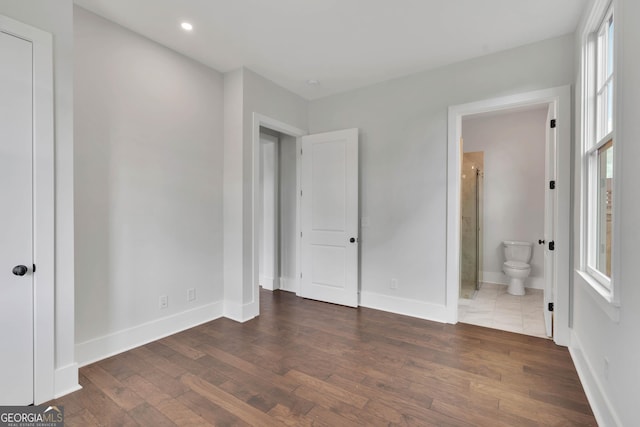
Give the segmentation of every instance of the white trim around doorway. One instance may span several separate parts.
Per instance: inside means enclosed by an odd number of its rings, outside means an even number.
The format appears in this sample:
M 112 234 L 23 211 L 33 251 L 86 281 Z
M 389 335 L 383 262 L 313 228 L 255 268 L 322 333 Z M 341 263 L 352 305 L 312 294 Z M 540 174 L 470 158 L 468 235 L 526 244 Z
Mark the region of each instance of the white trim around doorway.
M 245 314 L 245 318 L 251 318 L 259 315 L 259 239 L 260 221 L 262 217 L 260 199 L 262 195 L 262 190 L 260 184 L 260 126 L 276 132 L 296 138 L 297 159 L 296 164 L 296 170 L 297 182 L 296 189 L 298 196 L 296 218 L 296 234 L 299 235 L 300 231 L 300 151 L 301 147 L 300 137 L 307 135 L 307 131 L 295 127 L 258 113 L 254 112 L 252 120 L 252 217 L 251 244 L 251 252 L 252 256 L 251 263 L 252 297 Z M 295 251 L 296 255 L 296 278 L 298 283 L 293 285 L 298 293 L 300 288 L 299 284 L 300 270 L 300 247 L 298 238 L 298 246 Z
M 557 147 L 557 177 L 556 246 L 556 252 L 554 330 L 554 340 L 557 344 L 567 346 L 570 340 L 571 249 L 570 227 L 571 173 L 571 86 L 558 87 L 468 103 L 449 107 L 448 115 L 447 182 L 447 225 L 446 298 L 447 320 L 451 323 L 456 323 L 458 319 L 458 310 L 460 267 L 460 196 L 461 124 L 463 116 L 510 109 L 541 104 L 555 103 L 557 113 L 556 120 L 558 132 Z

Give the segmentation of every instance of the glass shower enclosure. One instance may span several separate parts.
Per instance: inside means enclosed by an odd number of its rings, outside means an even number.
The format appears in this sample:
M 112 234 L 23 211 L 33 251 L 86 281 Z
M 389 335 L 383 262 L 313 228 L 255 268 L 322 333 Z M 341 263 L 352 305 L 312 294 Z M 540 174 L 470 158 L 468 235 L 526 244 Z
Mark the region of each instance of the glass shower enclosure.
M 465 152 L 463 156 L 463 161 L 461 174 L 461 251 L 460 294 L 460 298 L 472 299 L 479 288 L 482 281 L 482 214 L 484 167 L 484 152 Z

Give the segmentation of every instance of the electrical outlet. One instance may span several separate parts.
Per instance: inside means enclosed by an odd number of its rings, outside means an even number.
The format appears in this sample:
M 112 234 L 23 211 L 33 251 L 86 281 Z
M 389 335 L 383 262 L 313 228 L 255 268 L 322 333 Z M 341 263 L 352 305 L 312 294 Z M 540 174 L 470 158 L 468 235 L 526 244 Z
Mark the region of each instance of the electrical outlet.
M 159 301 L 159 308 L 162 309 L 166 309 L 168 306 L 168 296 L 166 295 L 161 295 Z
M 396 279 L 391 279 L 390 285 L 390 289 L 392 289 L 394 290 L 398 288 L 398 280 Z
M 196 292 L 195 288 L 189 288 L 187 294 L 187 301 L 190 302 L 195 301 L 196 299 Z

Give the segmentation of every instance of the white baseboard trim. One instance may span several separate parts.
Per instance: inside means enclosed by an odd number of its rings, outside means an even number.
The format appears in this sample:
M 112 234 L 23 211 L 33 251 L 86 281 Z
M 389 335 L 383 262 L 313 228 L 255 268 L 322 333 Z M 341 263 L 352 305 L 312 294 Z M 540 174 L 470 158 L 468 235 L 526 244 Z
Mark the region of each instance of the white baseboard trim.
M 274 278 L 270 277 L 262 276 L 259 282 L 262 287 L 267 290 L 276 290 L 280 288 L 280 278 Z
M 591 364 L 582 350 L 582 346 L 579 339 L 573 331 L 571 333 L 571 343 L 569 347 L 569 351 L 588 400 L 593 412 L 599 426 L 608 427 L 620 427 L 623 425 L 615 412 L 611 403 L 603 391 L 604 389 L 594 372 Z
M 124 330 L 77 344 L 75 350 L 76 359 L 80 367 L 162 338 L 207 322 L 222 317 L 224 302 L 215 302 L 155 320 Z
M 81 389 L 83 388 L 79 385 L 78 376 L 78 363 L 73 363 L 60 368 L 55 369 L 55 380 L 54 398 L 58 398 Z
M 482 282 L 484 283 L 488 283 L 506 285 L 508 284 L 508 281 L 507 276 L 500 272 L 493 272 L 483 271 L 482 274 L 483 277 Z
M 243 323 L 254 318 L 258 316 L 259 312 L 259 301 L 254 301 L 250 303 L 242 304 L 226 301 L 224 303 L 224 317 L 233 320 L 237 322 Z
M 482 282 L 487 283 L 497 284 L 504 285 L 508 285 L 509 281 L 508 277 L 504 273 L 500 272 L 494 272 L 482 271 L 483 278 Z M 544 277 L 528 277 L 525 281 L 525 288 L 539 289 L 543 290 L 545 288 Z
M 545 282 L 543 277 L 529 277 L 525 282 L 525 287 L 529 288 L 536 289 L 544 290 L 545 286 Z
M 441 305 L 409 299 L 370 292 L 360 292 L 360 305 L 365 307 L 428 320 L 444 323 L 449 322 L 449 314 L 445 305 Z
M 282 277 L 280 279 L 280 290 L 297 293 L 297 282 L 295 279 Z
M 269 290 L 273 290 L 273 278 L 268 277 L 264 276 L 260 276 L 259 279 L 259 285 L 263 288 Z

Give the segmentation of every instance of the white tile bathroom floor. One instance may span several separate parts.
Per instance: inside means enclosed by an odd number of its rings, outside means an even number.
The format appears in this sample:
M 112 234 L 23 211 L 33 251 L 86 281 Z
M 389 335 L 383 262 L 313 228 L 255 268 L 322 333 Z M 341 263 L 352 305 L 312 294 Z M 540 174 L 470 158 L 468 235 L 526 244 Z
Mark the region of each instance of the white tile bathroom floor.
M 514 296 L 507 293 L 507 285 L 483 283 L 473 299 L 459 299 L 459 313 L 458 318 L 460 322 L 528 335 L 546 338 L 543 311 L 543 290 L 526 288 L 526 296 Z

